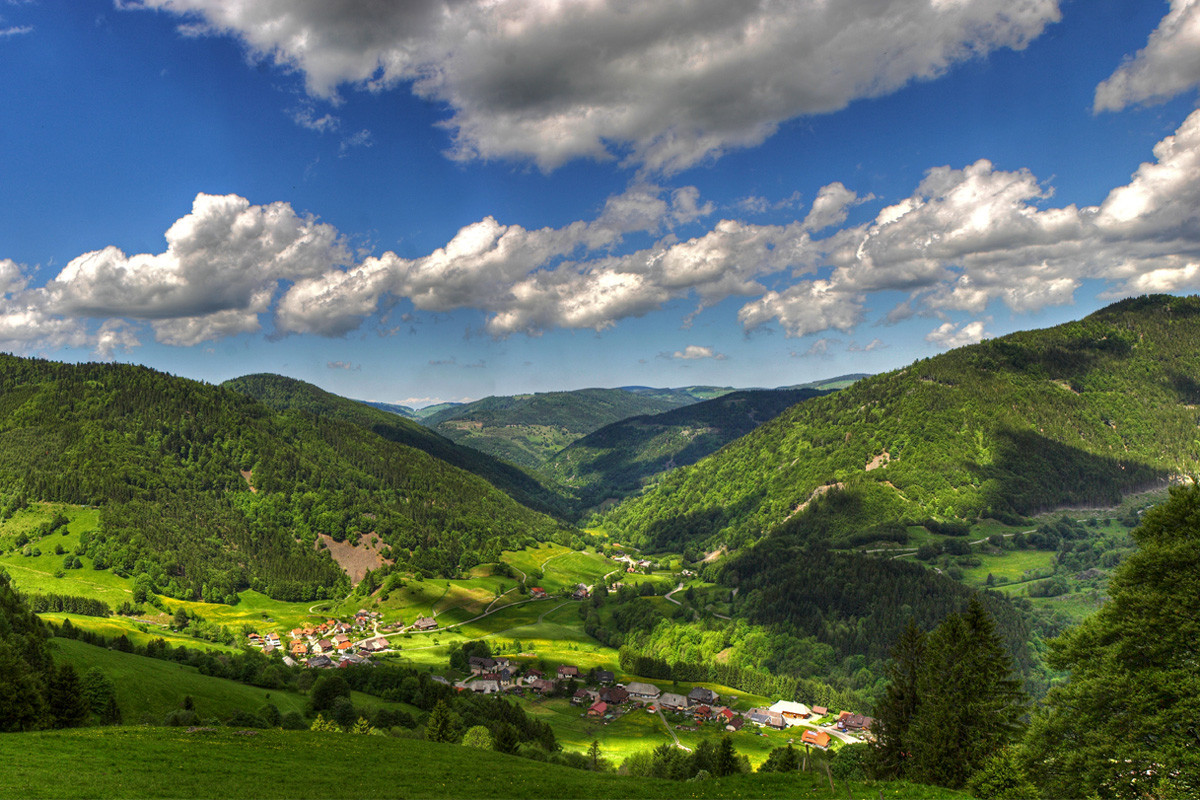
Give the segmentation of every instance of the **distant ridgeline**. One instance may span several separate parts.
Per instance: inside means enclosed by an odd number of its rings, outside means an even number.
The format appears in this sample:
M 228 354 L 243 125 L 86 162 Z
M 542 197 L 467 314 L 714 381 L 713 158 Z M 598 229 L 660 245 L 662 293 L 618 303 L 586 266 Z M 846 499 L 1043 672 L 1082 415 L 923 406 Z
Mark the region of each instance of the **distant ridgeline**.
M 424 451 L 377 435 L 368 425 L 294 409 L 276 412 L 241 392 L 166 375 L 146 368 L 119 364 L 72 365 L 0 355 L 0 482 L 10 494 L 4 505 L 11 509 L 32 499 L 101 506 L 100 531 L 85 538 L 86 555 L 98 566 L 128 575 L 148 574 L 160 592 L 176 597 L 232 602 L 238 590 L 251 587 L 280 599 L 311 599 L 347 589 L 345 575 L 315 543 L 321 533 L 339 539 L 373 535 L 387 545 L 383 555 L 427 573 L 453 573 L 531 540 L 572 538 L 574 531 L 517 502 L 485 480 Z

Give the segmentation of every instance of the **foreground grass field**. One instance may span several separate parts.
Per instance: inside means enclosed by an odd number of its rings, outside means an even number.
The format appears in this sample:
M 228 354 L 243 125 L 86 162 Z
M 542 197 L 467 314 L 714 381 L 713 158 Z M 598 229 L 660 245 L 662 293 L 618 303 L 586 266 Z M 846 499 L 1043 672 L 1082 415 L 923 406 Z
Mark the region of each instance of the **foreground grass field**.
M 214 730 L 188 733 L 185 729 L 141 728 L 114 728 L 0 735 L 0 796 L 27 798 L 316 798 L 345 797 L 396 798 L 737 798 L 809 798 L 880 797 L 895 800 L 926 798 L 964 798 L 968 795 L 937 788 L 897 783 L 837 782 L 832 790 L 825 774 L 747 775 L 685 783 L 586 772 L 491 752 L 415 740 L 303 732 Z

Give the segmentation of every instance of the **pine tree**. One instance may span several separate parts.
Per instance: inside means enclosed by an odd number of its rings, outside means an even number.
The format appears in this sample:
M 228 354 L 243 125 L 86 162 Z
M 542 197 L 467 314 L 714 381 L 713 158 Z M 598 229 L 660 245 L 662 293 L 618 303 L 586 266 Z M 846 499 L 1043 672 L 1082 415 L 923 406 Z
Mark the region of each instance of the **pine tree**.
M 991 618 L 977 598 L 972 597 L 966 612 L 948 617 L 929 637 L 917 684 L 917 707 L 906 738 L 912 754 L 908 777 L 920 782 L 958 788 L 995 753 L 1014 740 L 1025 697 L 1013 675 L 1011 659 L 1004 649 Z
M 872 755 L 874 771 L 881 777 L 899 778 L 905 774 L 910 751 L 908 739 L 910 727 L 919 707 L 918 682 L 923 665 L 926 646 L 926 636 L 911 617 L 892 651 L 892 659 L 886 670 L 888 683 L 885 696 L 876 707 L 872 729 L 876 737 Z
M 47 685 L 47 709 L 49 713 L 51 726 L 55 728 L 79 727 L 86 721 L 88 713 L 78 675 L 71 664 L 65 664 L 53 670 Z
M 450 709 L 444 700 L 439 700 L 431 712 L 425 727 L 425 738 L 430 741 L 447 743 L 455 741 Z
M 1051 642 L 1048 663 L 1056 669 L 1071 671 L 1069 681 L 1050 690 L 1021 747 L 1021 761 L 1044 794 L 1057 797 L 1188 798 L 1200 796 L 1200 620 L 1200 486 L 1172 489 L 1169 501 L 1147 512 L 1133 536 L 1139 547 L 1115 570 L 1108 587 L 1110 599 L 1095 615 Z

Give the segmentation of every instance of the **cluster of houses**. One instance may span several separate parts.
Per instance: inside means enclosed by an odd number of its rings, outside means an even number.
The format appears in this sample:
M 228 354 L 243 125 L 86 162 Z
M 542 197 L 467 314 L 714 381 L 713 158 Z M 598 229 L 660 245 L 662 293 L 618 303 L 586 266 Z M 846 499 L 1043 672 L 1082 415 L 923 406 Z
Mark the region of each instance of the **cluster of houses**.
M 272 632 L 262 635 L 252 631 L 247 637 L 249 645 L 260 648 L 267 654 L 280 650 L 287 650 L 282 659 L 289 667 L 301 663 L 312 668 L 331 668 L 370 663 L 369 656 L 390 649 L 387 640 L 381 636 L 355 642 L 353 634 L 369 630 L 379 618 L 380 613 L 359 610 L 351 621 L 341 621 L 330 619 L 312 626 L 292 629 L 289 633 L 290 639 L 285 645 L 278 633 Z
M 612 719 L 631 707 L 646 707 L 689 716 L 697 723 L 717 723 L 730 732 L 739 731 L 748 723 L 754 726 L 779 730 L 802 725 L 800 743 L 827 749 L 832 741 L 830 732 L 811 727 L 830 716 L 828 708 L 781 700 L 766 708 L 755 708 L 743 714 L 719 703 L 720 695 L 704 687 L 694 687 L 685 695 L 664 691 L 654 684 L 642 682 L 616 683 L 614 672 L 596 669 L 585 675 L 574 665 L 562 665 L 551 675 L 534 668 L 523 669 L 506 658 L 472 657 L 469 661 L 471 676 L 452 685 L 461 690 L 488 694 L 508 692 L 548 695 L 589 678 L 588 685 L 576 689 L 571 697 L 572 704 L 585 708 L 585 715 L 591 718 Z M 825 725 L 841 734 L 868 735 L 873 722 L 872 718 L 844 710 L 835 720 L 826 721 Z

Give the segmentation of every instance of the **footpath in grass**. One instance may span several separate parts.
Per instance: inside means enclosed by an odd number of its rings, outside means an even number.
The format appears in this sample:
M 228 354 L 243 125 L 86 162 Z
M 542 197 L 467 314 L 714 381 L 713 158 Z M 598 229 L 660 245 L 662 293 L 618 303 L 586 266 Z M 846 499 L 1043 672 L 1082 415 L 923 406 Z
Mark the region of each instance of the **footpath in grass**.
M 529 798 L 790 798 L 818 800 L 852 797 L 897 800 L 968 797 L 963 793 L 902 783 L 837 782 L 831 791 L 825 774 L 743 775 L 685 783 L 593 773 L 465 747 L 387 737 L 276 731 L 197 730 L 160 728 L 112 728 L 15 734 L 0 736 L 0 797 L 38 798 L 307 798 L 354 797 L 391 798 L 421 797 L 435 800 Z

